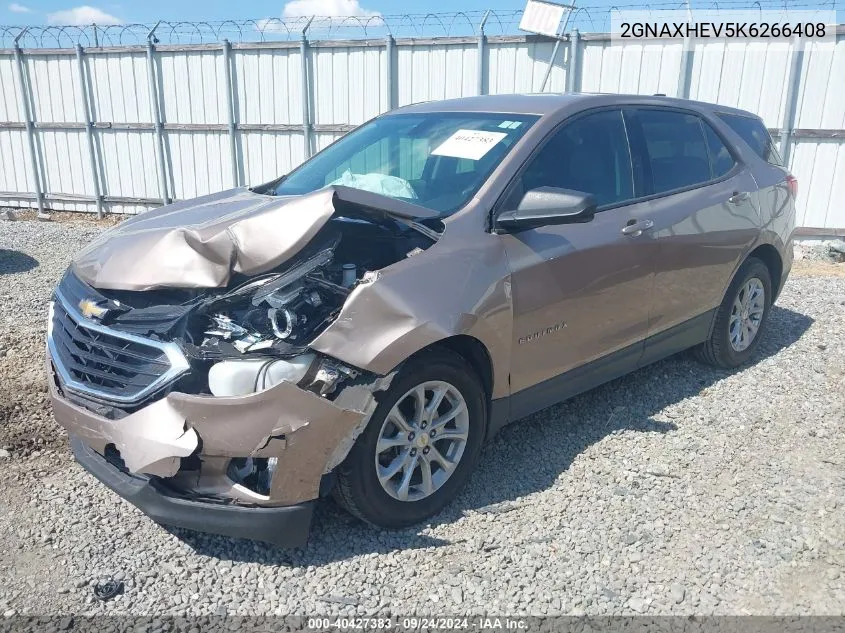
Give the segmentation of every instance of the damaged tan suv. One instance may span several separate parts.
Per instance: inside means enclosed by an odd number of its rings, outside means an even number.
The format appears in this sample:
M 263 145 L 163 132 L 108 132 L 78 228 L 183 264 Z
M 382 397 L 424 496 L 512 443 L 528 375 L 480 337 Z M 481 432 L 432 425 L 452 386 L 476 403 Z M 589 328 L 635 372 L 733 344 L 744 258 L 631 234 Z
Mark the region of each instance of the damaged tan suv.
M 306 542 L 315 499 L 331 493 L 355 516 L 384 527 L 408 526 L 433 515 L 454 499 L 479 461 L 481 446 L 504 424 L 686 348 L 696 347 L 704 361 L 731 368 L 750 359 L 790 268 L 796 180 L 784 169 L 760 118 L 731 108 L 659 97 L 571 94 L 491 96 L 413 105 L 379 117 L 344 137 L 291 173 L 270 183 L 184 201 L 134 217 L 107 232 L 78 255 L 55 291 L 49 315 L 48 372 L 55 417 L 69 432 L 75 457 L 97 478 L 161 523 L 292 546 Z

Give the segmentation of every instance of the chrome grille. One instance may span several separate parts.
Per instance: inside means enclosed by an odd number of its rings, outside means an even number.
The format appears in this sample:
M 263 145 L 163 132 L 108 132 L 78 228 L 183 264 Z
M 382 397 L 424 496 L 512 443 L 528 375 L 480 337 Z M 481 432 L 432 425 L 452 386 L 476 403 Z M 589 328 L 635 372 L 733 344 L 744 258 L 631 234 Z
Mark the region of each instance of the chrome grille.
M 51 304 L 48 328 L 48 349 L 64 387 L 81 394 L 109 402 L 125 404 L 137 403 L 190 369 L 188 363 L 178 346 L 173 343 L 165 343 L 128 334 L 106 327 L 86 318 L 57 291 L 56 300 Z

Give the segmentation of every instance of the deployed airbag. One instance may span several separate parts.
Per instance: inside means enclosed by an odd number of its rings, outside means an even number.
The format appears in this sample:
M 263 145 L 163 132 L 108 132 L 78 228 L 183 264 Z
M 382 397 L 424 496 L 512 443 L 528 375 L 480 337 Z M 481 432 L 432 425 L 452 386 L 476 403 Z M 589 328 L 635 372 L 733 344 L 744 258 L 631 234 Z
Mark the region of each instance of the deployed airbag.
M 378 173 L 355 174 L 347 169 L 340 178 L 329 184 L 334 185 L 342 185 L 361 190 L 396 198 L 416 199 L 417 195 L 408 181 L 402 178 Z

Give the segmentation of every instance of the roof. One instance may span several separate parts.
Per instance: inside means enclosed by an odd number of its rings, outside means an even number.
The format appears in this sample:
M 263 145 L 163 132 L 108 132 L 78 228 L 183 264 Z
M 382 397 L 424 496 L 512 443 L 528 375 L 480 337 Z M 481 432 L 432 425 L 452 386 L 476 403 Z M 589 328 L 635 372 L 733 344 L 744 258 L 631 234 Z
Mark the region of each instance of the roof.
M 512 114 L 530 114 L 542 116 L 566 109 L 576 110 L 589 106 L 636 104 L 683 107 L 714 112 L 727 112 L 749 116 L 748 112 L 725 106 L 658 95 L 633 95 L 601 93 L 537 93 L 533 94 L 508 94 L 475 96 L 437 101 L 430 101 L 413 104 L 399 108 L 389 113 L 468 112 L 478 112 Z
M 578 101 L 589 97 L 590 95 L 574 93 L 561 94 L 557 93 L 540 93 L 536 94 L 509 94 L 476 96 L 436 101 L 421 102 L 400 108 L 393 112 L 402 113 L 447 112 L 477 112 L 545 115 L 559 110 Z

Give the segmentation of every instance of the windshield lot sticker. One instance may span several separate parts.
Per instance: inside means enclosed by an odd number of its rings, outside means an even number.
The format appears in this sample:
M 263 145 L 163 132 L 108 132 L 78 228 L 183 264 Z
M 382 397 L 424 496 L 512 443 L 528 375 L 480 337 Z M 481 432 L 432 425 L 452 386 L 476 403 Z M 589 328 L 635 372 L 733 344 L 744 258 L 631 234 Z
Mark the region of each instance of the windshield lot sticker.
M 506 137 L 508 133 L 498 132 L 491 132 L 461 129 L 456 132 L 433 151 L 431 155 L 478 160 L 485 155 L 499 142 Z

